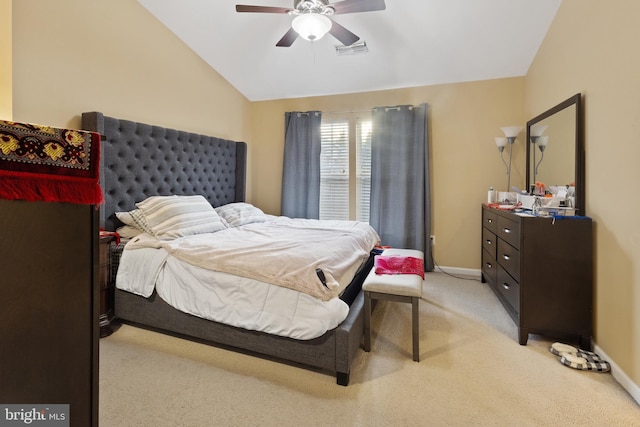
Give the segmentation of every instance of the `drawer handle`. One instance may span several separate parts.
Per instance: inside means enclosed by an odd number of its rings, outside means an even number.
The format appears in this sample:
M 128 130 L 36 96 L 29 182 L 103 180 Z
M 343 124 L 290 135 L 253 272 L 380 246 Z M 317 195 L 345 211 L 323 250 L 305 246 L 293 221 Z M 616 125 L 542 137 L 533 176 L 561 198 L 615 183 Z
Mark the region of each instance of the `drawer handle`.
M 506 260 L 510 260 L 510 256 L 506 254 L 503 254 L 503 258 Z
M 510 286 L 505 282 L 504 281 L 502 285 L 505 290 L 509 290 Z
M 492 268 L 493 267 L 491 263 L 487 262 L 486 265 L 488 268 Z
M 512 232 L 511 231 L 509 228 L 503 228 L 503 231 L 508 234 Z
M 486 242 L 489 246 L 490 245 L 492 244 L 492 241 L 489 239 L 487 239 Z
M 488 224 L 489 223 L 492 223 L 493 222 L 492 219 L 487 219 Z

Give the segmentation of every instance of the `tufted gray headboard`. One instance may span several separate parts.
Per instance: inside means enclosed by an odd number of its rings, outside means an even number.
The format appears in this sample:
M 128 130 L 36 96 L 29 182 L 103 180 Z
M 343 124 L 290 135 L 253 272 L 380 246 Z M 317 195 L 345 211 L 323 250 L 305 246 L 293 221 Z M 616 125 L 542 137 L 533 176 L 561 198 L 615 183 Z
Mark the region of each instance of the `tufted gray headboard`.
M 154 195 L 202 195 L 215 207 L 232 202 L 245 201 L 246 143 L 227 140 L 108 117 L 98 112 L 87 112 L 82 114 L 82 129 L 99 132 L 103 137 L 100 163 L 100 179 L 105 201 L 100 213 L 100 226 L 113 232 L 120 224 L 114 213 L 120 211 L 128 211 L 135 208 L 135 203 Z

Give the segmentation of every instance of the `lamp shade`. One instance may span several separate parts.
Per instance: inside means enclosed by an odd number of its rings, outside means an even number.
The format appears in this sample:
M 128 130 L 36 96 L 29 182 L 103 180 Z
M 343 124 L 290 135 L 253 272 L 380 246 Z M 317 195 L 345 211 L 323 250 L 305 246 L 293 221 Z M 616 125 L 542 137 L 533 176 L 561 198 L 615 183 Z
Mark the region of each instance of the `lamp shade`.
M 548 126 L 549 125 L 542 125 L 536 124 L 531 126 L 530 131 L 530 136 L 533 137 L 540 137 L 544 132 Z
M 332 21 L 327 16 L 316 13 L 305 13 L 295 17 L 292 23 L 292 27 L 303 39 L 310 41 L 320 40 L 332 27 Z
M 505 147 L 507 143 L 508 142 L 506 137 L 496 137 L 495 140 L 495 142 L 498 148 Z
M 538 142 L 537 143 L 540 148 L 540 149 L 544 149 L 546 146 L 548 142 L 549 138 L 548 136 L 541 136 L 538 140 Z
M 501 129 L 507 138 L 515 138 L 520 133 L 523 128 L 523 126 L 510 126 L 506 127 L 501 127 Z

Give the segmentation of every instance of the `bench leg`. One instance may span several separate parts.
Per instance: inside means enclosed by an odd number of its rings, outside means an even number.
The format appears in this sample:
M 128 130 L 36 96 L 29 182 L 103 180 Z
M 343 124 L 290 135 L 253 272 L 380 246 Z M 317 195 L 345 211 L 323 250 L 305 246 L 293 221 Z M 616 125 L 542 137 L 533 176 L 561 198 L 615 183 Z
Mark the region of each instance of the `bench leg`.
M 364 294 L 364 351 L 369 352 L 371 348 L 371 296 L 369 292 L 365 291 Z
M 412 330 L 413 352 L 413 360 L 417 362 L 421 361 L 420 360 L 419 351 L 419 304 L 420 298 L 412 297 Z

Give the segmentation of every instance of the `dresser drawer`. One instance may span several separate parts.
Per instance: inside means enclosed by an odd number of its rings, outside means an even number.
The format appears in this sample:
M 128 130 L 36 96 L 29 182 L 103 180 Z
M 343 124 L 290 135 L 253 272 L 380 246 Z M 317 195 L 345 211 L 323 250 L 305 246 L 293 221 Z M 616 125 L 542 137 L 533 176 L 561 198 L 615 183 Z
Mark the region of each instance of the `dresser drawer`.
M 507 242 L 517 249 L 521 248 L 520 247 L 520 222 L 516 220 L 512 220 L 502 216 L 497 217 L 497 226 L 496 235 L 503 240 Z
M 497 264 L 495 258 L 496 257 L 492 254 L 483 249 L 482 254 L 482 266 L 481 270 L 486 279 L 490 281 L 495 285 L 497 278 Z
M 497 246 L 497 252 L 496 259 L 501 266 L 517 281 L 520 282 L 520 251 L 501 239 L 498 239 Z
M 494 233 L 496 233 L 497 225 L 497 220 L 498 216 L 496 212 L 490 209 L 484 208 L 482 212 L 483 227 L 489 230 Z
M 520 284 L 516 281 L 508 274 L 505 271 L 505 270 L 499 267 L 497 273 L 497 289 L 505 298 L 518 315 L 520 314 Z
M 495 258 L 496 254 L 497 246 L 497 239 L 496 235 L 489 230 L 483 227 L 482 232 L 482 246 L 484 250 L 491 254 L 492 258 Z

